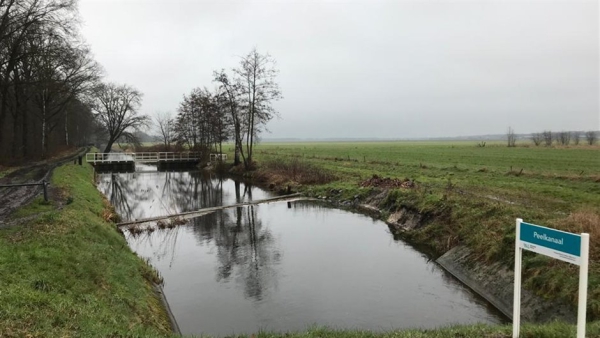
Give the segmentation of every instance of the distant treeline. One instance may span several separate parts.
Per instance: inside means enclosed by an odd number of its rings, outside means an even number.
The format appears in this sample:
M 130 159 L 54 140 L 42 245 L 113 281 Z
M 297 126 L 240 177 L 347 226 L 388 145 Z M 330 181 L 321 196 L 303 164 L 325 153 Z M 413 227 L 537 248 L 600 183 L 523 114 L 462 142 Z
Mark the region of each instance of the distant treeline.
M 598 131 L 589 131 L 585 132 L 581 131 L 569 131 L 553 132 L 549 130 L 531 134 L 530 138 L 534 145 L 538 146 L 542 145 L 549 146 L 553 144 L 564 145 L 568 145 L 572 144 L 577 145 L 584 144 L 593 145 L 597 143 L 598 139 Z

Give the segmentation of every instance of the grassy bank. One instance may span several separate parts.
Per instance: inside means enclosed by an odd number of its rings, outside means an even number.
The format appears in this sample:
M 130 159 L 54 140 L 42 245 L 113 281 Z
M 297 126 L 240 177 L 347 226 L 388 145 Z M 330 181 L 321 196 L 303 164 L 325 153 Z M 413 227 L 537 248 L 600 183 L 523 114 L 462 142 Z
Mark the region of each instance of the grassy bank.
M 392 331 L 380 333 L 376 332 L 349 330 L 336 330 L 324 328 L 315 328 L 304 332 L 284 334 L 270 333 L 261 333 L 254 336 L 257 338 L 273 338 L 277 337 L 296 338 L 450 338 L 508 338 L 512 337 L 512 326 L 506 326 L 470 325 L 472 326 L 459 326 L 430 330 L 410 330 Z M 556 338 L 575 337 L 576 331 L 572 325 L 567 325 L 559 323 L 553 323 L 545 325 L 522 325 L 520 338 Z M 600 325 L 596 324 L 588 324 L 586 335 L 589 338 L 600 337 Z
M 485 262 L 501 262 L 511 269 L 514 261 L 515 218 L 520 217 L 529 222 L 573 232 L 589 232 L 591 236 L 591 254 L 588 303 L 588 319 L 600 320 L 600 148 L 595 146 L 559 147 L 535 147 L 523 145 L 510 149 L 503 144 L 493 143 L 481 147 L 475 142 L 387 142 L 331 143 L 315 143 L 263 144 L 256 148 L 256 160 L 263 169 L 257 174 L 267 181 L 273 180 L 280 184 L 299 185 L 298 189 L 316 196 L 323 196 L 340 201 L 372 202 L 384 211 L 384 216 L 402 207 L 412 209 L 426 216 L 426 226 L 403 234 L 405 238 L 428 246 L 440 255 L 458 244 L 469 246 L 474 252 L 474 259 Z M 574 306 L 577 300 L 578 275 L 577 267 L 541 256 L 527 253 L 524 258 L 524 284 L 544 298 L 561 300 Z M 414 188 L 397 188 L 364 184 L 373 174 L 397 179 L 415 181 Z M 322 176 L 334 176 L 317 184 L 302 175 L 302 166 Z M 278 170 L 286 167 L 296 168 L 292 171 Z M 384 198 L 373 198 L 383 192 Z M 291 166 L 280 163 L 297 163 Z
M 25 222 L 0 230 L 0 337 L 45 336 L 49 337 L 68 336 L 165 336 L 171 334 L 168 318 L 159 299 L 155 295 L 150 282 L 159 280 L 156 273 L 138 257 L 132 253 L 122 235 L 116 231 L 114 224 L 106 221 L 111 215 L 110 209 L 93 184 L 92 169 L 88 164 L 81 166 L 69 164 L 56 168 L 52 179 L 53 195 L 52 202 L 46 203 L 40 198 L 17 211 L 11 218 L 25 218 Z

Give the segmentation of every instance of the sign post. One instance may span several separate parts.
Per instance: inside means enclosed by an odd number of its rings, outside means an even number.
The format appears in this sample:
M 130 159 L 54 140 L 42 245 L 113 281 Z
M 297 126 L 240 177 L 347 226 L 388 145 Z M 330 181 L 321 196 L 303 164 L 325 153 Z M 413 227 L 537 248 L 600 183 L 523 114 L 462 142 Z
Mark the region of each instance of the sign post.
M 575 234 L 523 222 L 523 219 L 516 219 L 516 226 L 515 255 L 515 272 L 513 315 L 513 338 L 519 338 L 520 321 L 521 277 L 522 249 L 528 250 L 570 263 L 580 266 L 579 283 L 578 314 L 577 321 L 577 338 L 584 338 L 585 336 L 588 272 L 589 248 L 589 234 L 585 233 L 579 234 Z

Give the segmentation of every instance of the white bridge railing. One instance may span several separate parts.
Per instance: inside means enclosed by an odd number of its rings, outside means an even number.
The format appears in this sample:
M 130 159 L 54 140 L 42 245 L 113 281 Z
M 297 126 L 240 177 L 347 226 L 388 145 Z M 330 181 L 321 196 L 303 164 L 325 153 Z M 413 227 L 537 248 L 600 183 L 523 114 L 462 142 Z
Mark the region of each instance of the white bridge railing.
M 201 153 L 197 152 L 182 152 L 178 153 L 174 152 L 140 152 L 136 153 L 86 153 L 86 161 L 92 163 L 103 163 L 126 162 L 143 162 L 147 163 L 160 162 L 169 162 L 192 161 L 199 160 L 201 157 Z

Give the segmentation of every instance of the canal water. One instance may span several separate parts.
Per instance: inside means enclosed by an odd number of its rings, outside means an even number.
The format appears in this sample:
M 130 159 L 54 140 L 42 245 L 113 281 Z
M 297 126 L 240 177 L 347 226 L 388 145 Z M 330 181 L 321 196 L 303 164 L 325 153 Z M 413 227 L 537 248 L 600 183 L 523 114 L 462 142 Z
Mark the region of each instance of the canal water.
M 148 259 L 164 278 L 164 291 L 173 313 L 183 333 L 221 336 L 254 333 L 262 330 L 282 332 L 304 330 L 314 326 L 381 331 L 402 328 L 433 328 L 455 324 L 482 323 L 499 323 L 505 320 L 486 303 L 444 271 L 434 262 L 402 241 L 394 240 L 385 223 L 362 215 L 332 208 L 312 202 L 293 202 L 290 209 L 285 201 L 235 208 L 191 219 L 186 225 L 135 235 L 125 233 L 128 243 L 135 252 Z M 157 172 L 151 167 L 143 166 L 134 173 L 98 174 L 99 189 L 108 197 L 125 221 L 272 197 L 270 193 L 245 183 L 232 180 L 207 177 L 197 172 Z

